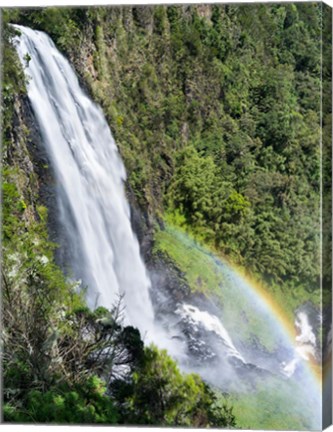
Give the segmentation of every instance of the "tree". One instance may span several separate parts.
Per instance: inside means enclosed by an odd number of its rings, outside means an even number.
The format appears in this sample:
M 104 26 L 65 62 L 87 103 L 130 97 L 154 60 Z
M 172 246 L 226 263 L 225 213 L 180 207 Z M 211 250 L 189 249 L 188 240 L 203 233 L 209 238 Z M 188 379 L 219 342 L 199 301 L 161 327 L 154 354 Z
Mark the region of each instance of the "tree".
M 216 395 L 202 380 L 198 375 L 194 374 L 185 375 L 181 373 L 175 361 L 170 358 L 165 350 L 160 351 L 153 345 L 145 348 L 144 359 L 140 366 L 135 369 L 130 382 L 125 387 L 116 383 L 110 386 L 110 390 L 119 402 L 118 407 L 125 421 L 135 424 L 147 424 L 156 425 L 204 427 L 209 426 L 235 426 L 235 419 L 232 413 L 232 409 L 225 403 L 219 403 Z
M 4 420 L 13 423 L 32 423 L 81 424 L 94 424 L 98 423 L 107 424 L 115 424 L 118 419 L 118 414 L 111 399 L 105 395 L 105 383 L 95 376 L 91 376 L 86 382 L 72 388 L 65 385 L 52 388 L 44 392 L 37 390 L 31 390 L 26 397 L 24 410 L 9 403 L 4 404 Z

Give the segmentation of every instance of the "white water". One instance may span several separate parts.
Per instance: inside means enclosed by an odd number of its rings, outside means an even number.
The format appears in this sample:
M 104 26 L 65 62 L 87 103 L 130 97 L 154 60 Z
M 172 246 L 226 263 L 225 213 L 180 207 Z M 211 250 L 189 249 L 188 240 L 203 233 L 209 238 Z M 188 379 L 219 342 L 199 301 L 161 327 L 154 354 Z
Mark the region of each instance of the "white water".
M 297 331 L 296 341 L 297 345 L 296 351 L 303 359 L 308 361 L 311 357 L 316 360 L 316 337 L 313 330 L 312 326 L 310 325 L 308 317 L 305 312 L 299 312 L 296 317 L 295 324 Z
M 296 345 L 294 358 L 288 363 L 284 362 L 282 363 L 282 367 L 283 371 L 287 377 L 291 377 L 295 372 L 302 359 L 303 360 L 308 361 L 312 359 L 316 359 L 317 355 L 316 352 L 317 348 L 317 344 L 316 337 L 313 330 L 306 313 L 301 311 L 297 313 L 295 321 L 295 327 L 297 332 L 296 339 Z
M 61 224 L 66 227 L 70 260 L 76 277 L 82 277 L 88 287 L 87 300 L 91 308 L 98 306 L 111 307 L 119 294 L 123 295 L 127 322 L 137 327 L 146 340 L 155 342 L 158 346 L 167 348 L 171 355 L 179 359 L 182 348 L 181 343 L 171 339 L 157 326 L 149 294 L 150 282 L 140 255 L 138 242 L 131 229 L 130 212 L 124 189 L 126 173 L 110 131 L 102 112 L 85 94 L 80 87 L 75 74 L 68 62 L 57 50 L 51 40 L 46 34 L 16 25 L 22 34 L 17 40 L 17 49 L 27 75 L 31 77 L 28 87 L 28 93 L 59 187 L 57 193 L 58 205 L 61 211 Z M 227 327 L 233 321 L 240 325 L 239 316 L 224 317 L 226 329 L 217 316 L 185 304 L 180 306 L 178 313 L 189 318 L 194 326 L 202 326 L 208 331 L 214 333 L 224 344 L 228 357 L 236 357 L 244 363 L 244 358 L 237 349 L 237 334 L 242 328 Z M 244 293 L 248 292 L 245 283 L 231 275 L 230 280 L 231 290 L 225 292 L 225 298 L 230 298 L 234 304 L 235 292 L 240 291 L 236 301 L 244 299 L 245 304 L 251 304 L 253 312 L 265 318 L 265 324 L 269 317 L 257 299 L 252 298 L 250 303 Z M 209 364 L 203 364 L 202 375 L 213 383 L 222 385 L 232 368 L 216 368 L 212 371 Z M 305 331 L 299 333 L 299 346 L 313 345 L 312 335 L 308 344 L 304 334 L 310 334 L 305 321 L 301 319 L 300 324 Z M 286 366 L 285 374 L 291 377 L 300 359 L 296 357 Z M 280 338 L 274 322 L 269 321 L 269 325 Z M 236 375 L 231 377 L 237 387 Z M 26 53 L 31 58 L 27 63 Z
M 124 184 L 127 174 L 102 111 L 81 89 L 75 73 L 69 63 L 46 34 L 21 26 L 15 26 L 22 34 L 17 40 L 17 50 L 26 73 L 29 77 L 28 94 L 59 185 L 57 194 L 62 226 L 66 227 L 66 232 L 71 260 L 70 265 L 76 272 L 75 276 L 83 278 L 88 287 L 87 300 L 90 307 L 94 308 L 100 305 L 110 309 L 119 295 L 123 296 L 127 323 L 136 326 L 148 342 L 153 341 L 178 357 L 181 348 L 157 326 L 149 294 L 150 284 L 140 252 L 138 242 L 131 228 L 130 211 L 125 195 Z M 244 358 L 236 348 L 229 334 L 218 317 L 184 303 L 178 310 L 178 314 L 188 319 L 194 327 L 199 325 L 218 336 L 225 346 L 228 356 L 237 358 L 246 364 Z M 305 314 L 300 313 L 296 322 L 299 330 L 295 359 L 282 365 L 286 375 L 291 377 L 301 357 L 308 361 L 308 355 L 313 354 L 316 340 Z
M 124 295 L 128 321 L 139 328 L 143 333 L 152 331 L 155 326 L 153 309 L 149 294 L 150 281 L 140 254 L 139 245 L 131 227 L 129 207 L 125 196 L 124 183 L 126 179 L 126 172 L 102 110 L 81 90 L 75 72 L 65 58 L 57 49 L 51 39 L 44 33 L 21 26 L 14 25 L 22 34 L 17 40 L 17 50 L 26 73 L 29 77 L 28 94 L 59 184 L 58 195 L 63 225 L 68 227 L 72 257 L 72 265 L 84 272 L 89 289 L 87 299 L 91 307 L 102 306 L 111 307 L 119 295 Z M 244 360 L 235 347 L 228 332 L 217 317 L 190 305 L 183 304 L 179 310 L 180 314 L 187 315 L 195 324 L 199 324 L 218 335 L 224 342 L 230 354 Z M 315 356 L 316 338 L 304 312 L 299 312 L 295 322 L 298 333 L 296 340 L 298 354 L 307 361 L 310 355 Z
M 137 327 L 149 340 L 154 338 L 154 314 L 149 294 L 150 284 L 140 252 L 138 242 L 131 228 L 129 205 L 126 200 L 124 185 L 126 173 L 115 143 L 101 109 L 90 100 L 80 87 L 75 73 L 69 63 L 59 52 L 50 38 L 44 33 L 20 26 L 15 26 L 22 34 L 17 40 L 17 50 L 26 73 L 30 78 L 28 86 L 28 95 L 59 185 L 57 196 L 61 210 L 61 224 L 67 227 L 71 257 L 72 268 L 84 271 L 84 279 L 88 286 L 87 299 L 89 306 L 93 308 L 101 305 L 110 308 L 120 294 L 124 297 L 126 321 Z
M 223 343 L 225 347 L 227 352 L 227 356 L 236 357 L 244 363 L 246 363 L 243 357 L 236 348 L 229 334 L 217 316 L 210 314 L 206 311 L 203 311 L 196 307 L 192 305 L 187 304 L 183 304 L 176 312 L 182 317 L 190 321 L 192 326 L 197 326 L 201 325 L 205 329 L 216 334 L 220 338 Z

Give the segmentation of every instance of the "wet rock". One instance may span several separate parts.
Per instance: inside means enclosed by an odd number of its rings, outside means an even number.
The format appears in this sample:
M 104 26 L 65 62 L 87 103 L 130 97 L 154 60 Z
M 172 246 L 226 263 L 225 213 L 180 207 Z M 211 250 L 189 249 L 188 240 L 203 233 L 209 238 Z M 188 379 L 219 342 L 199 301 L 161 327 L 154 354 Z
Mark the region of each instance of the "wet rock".
M 152 292 L 151 292 L 153 303 L 157 310 L 161 307 L 165 309 L 167 304 L 170 313 L 175 311 L 175 307 L 177 303 L 185 301 L 191 294 L 191 290 L 184 277 L 184 275 L 177 267 L 174 262 L 161 252 L 158 252 L 152 256 L 151 261 L 147 262 L 152 284 Z
M 149 261 L 153 245 L 153 241 L 154 231 L 153 222 L 148 212 L 144 212 L 140 209 L 134 194 L 128 184 L 128 190 L 127 197 L 130 205 L 131 213 L 131 225 L 134 232 L 139 242 L 140 248 L 141 253 L 145 262 Z

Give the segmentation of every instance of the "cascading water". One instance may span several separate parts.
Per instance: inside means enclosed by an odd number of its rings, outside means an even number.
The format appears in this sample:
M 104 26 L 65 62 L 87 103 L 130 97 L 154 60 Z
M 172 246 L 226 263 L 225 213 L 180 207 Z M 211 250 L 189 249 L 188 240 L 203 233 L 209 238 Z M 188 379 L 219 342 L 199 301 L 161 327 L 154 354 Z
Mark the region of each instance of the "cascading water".
M 299 314 L 298 356 L 294 358 L 295 348 L 271 312 L 261 301 L 259 297 L 251 294 L 248 284 L 225 264 L 209 256 L 214 274 L 221 275 L 224 299 L 222 324 L 220 311 L 211 311 L 207 305 L 202 309 L 198 305 L 176 304 L 166 319 L 172 318 L 174 324 L 167 334 L 155 319 L 150 294 L 151 284 L 141 257 L 138 242 L 131 228 L 130 211 L 125 195 L 124 184 L 126 172 L 108 126 L 101 109 L 90 100 L 80 87 L 75 73 L 68 62 L 58 51 L 50 38 L 44 33 L 20 26 L 14 26 L 21 34 L 17 41 L 17 51 L 29 79 L 28 95 L 57 180 L 57 197 L 62 226 L 66 229 L 66 246 L 75 277 L 81 278 L 88 287 L 87 302 L 92 309 L 100 305 L 110 308 L 119 296 L 123 296 L 127 323 L 137 327 L 146 340 L 155 342 L 179 360 L 184 370 L 196 370 L 207 380 L 223 389 L 230 384 L 232 390 L 248 392 L 265 385 L 268 400 L 279 386 L 293 398 L 287 405 L 291 416 L 304 417 L 304 406 L 319 406 L 317 391 L 303 400 L 301 396 L 304 385 L 314 387 L 313 381 L 300 358 L 300 351 L 310 344 L 312 349 L 316 343 L 304 315 Z M 318 425 L 320 420 L 309 412 L 306 425 Z M 256 329 L 256 334 L 249 333 L 249 326 Z M 250 377 L 248 387 L 240 387 Z M 299 368 L 299 374 L 294 378 L 295 373 Z M 191 242 L 188 238 L 181 241 Z
M 215 333 L 220 339 L 225 347 L 226 355 L 232 357 L 239 359 L 243 364 L 247 363 L 243 357 L 236 348 L 230 336 L 217 316 L 211 314 L 206 311 L 202 311 L 196 307 L 188 304 L 183 304 L 180 308 L 176 310 L 179 315 L 193 327 L 200 325 L 207 331 Z
M 71 252 L 72 268 L 82 275 L 88 287 L 87 300 L 90 307 L 102 306 L 111 307 L 119 295 L 124 297 L 126 320 L 140 329 L 141 333 L 150 339 L 154 330 L 154 316 L 149 294 L 150 284 L 140 253 L 138 242 L 131 228 L 129 205 L 126 200 L 124 188 L 126 173 L 111 133 L 101 109 L 88 98 L 80 87 L 75 73 L 68 62 L 59 52 L 50 38 L 44 33 L 20 26 L 14 26 L 21 34 L 17 48 L 20 59 L 29 77 L 28 94 L 59 185 L 57 197 L 61 215 L 61 224 L 67 228 L 68 242 Z

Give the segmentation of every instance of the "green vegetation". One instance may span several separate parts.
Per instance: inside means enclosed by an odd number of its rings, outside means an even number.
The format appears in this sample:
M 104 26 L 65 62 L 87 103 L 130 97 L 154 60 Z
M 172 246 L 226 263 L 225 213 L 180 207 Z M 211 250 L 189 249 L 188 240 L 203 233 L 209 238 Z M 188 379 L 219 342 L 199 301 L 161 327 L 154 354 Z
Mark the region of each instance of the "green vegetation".
M 61 50 L 66 52 L 96 98 L 102 105 L 122 154 L 129 174 L 129 184 L 142 208 L 154 215 L 161 215 L 165 210 L 179 212 L 184 216 L 189 229 L 238 264 L 261 276 L 268 284 L 276 283 L 290 289 L 300 285 L 313 292 L 319 285 L 319 269 L 320 63 L 321 3 L 305 3 L 304 4 L 171 6 L 74 9 L 66 8 L 48 8 L 36 10 L 21 10 L 15 20 L 49 32 Z
M 211 256 L 207 253 L 206 255 L 200 248 L 196 248 L 194 242 L 187 237 L 182 232 L 167 225 L 164 230 L 157 231 L 155 235 L 155 242 L 153 252 L 156 253 L 161 252 L 178 265 L 178 267 L 184 275 L 192 291 L 205 294 L 208 296 L 214 294 L 223 302 L 223 292 L 222 288 L 224 279 L 223 274 L 218 271 Z
M 201 245 L 243 267 L 266 286 L 292 320 L 295 307 L 308 300 L 318 305 L 320 278 L 320 72 L 322 3 L 283 4 L 216 5 L 73 8 L 5 9 L 3 13 L 3 149 L 3 265 L 2 269 L 4 324 L 4 415 L 6 421 L 26 422 L 151 424 L 193 426 L 235 426 L 232 409 L 196 375 L 183 375 L 165 352 L 144 346 L 136 330 L 122 325 L 117 310 L 87 311 L 77 286 L 69 284 L 54 262 L 55 245 L 49 242 L 47 232 L 47 209 L 40 204 L 36 174 L 27 170 L 23 160 L 30 157 L 27 145 L 29 131 L 23 120 L 20 102 L 26 93 L 24 75 L 10 41 L 15 33 L 6 23 L 13 22 L 46 31 L 69 58 L 94 99 L 101 104 L 128 171 L 128 186 L 144 213 L 153 220 L 166 220 L 165 230 L 156 229 L 154 251 L 165 255 L 176 263 L 193 292 L 214 296 L 225 308 L 224 320 L 232 322 L 233 302 L 226 303 L 225 279 L 211 256 Z M 271 400 L 259 391 L 260 397 L 243 396 L 232 400 L 238 425 L 245 428 L 259 423 L 261 428 L 305 428 L 297 419 L 272 413 Z M 268 331 L 254 315 L 249 314 L 234 327 L 247 341 L 255 333 L 266 350 L 273 350 Z M 324 150 L 328 155 L 331 115 L 324 98 Z M 329 251 L 331 235 L 330 200 L 325 200 L 325 249 Z M 329 196 L 331 165 L 324 166 L 324 193 Z M 117 360 L 128 367 L 125 376 L 117 376 Z M 329 287 L 331 266 L 324 265 L 324 283 Z M 122 353 L 119 359 L 100 356 L 105 351 Z M 327 64 L 323 74 L 327 89 L 331 66 Z M 246 300 L 239 295 L 239 309 L 246 309 Z M 281 407 L 284 392 L 275 397 Z M 258 414 L 258 399 L 263 403 Z
M 236 313 L 235 307 L 239 309 L 243 305 L 245 311 L 248 302 L 240 297 L 236 302 L 236 292 L 229 292 L 227 287 L 228 281 L 225 273 L 219 268 L 218 263 L 222 262 L 228 263 L 223 256 L 219 255 L 216 249 L 207 247 L 196 233 L 189 232 L 189 228 L 184 221 L 184 217 L 173 214 L 166 214 L 167 222 L 163 230 L 156 230 L 153 254 L 162 254 L 168 259 L 176 263 L 193 293 L 202 293 L 208 297 L 212 297 L 222 305 L 228 305 L 223 312 L 231 315 Z M 284 311 L 290 322 L 294 321 L 294 311 L 299 305 L 308 301 L 319 307 L 321 300 L 320 291 L 318 290 L 309 293 L 304 287 L 300 286 L 294 288 L 291 292 L 287 292 L 283 286 L 274 283 L 265 288 L 270 292 L 272 299 Z M 250 313 L 242 331 L 244 335 L 256 334 L 260 335 L 264 329 L 261 322 L 257 323 L 255 315 Z M 256 280 L 260 282 L 260 274 L 251 275 L 254 286 Z M 266 334 L 264 345 L 267 347 L 271 341 L 269 333 Z
M 142 424 L 216 426 L 233 426 L 235 421 L 231 408 L 196 375 L 182 375 L 175 362 L 164 351 L 160 352 L 154 347 L 145 348 L 137 329 L 121 326 L 121 306 L 120 302 L 111 312 L 100 307 L 93 312 L 84 306 L 84 301 L 77 293 L 77 287 L 69 284 L 53 260 L 54 245 L 48 242 L 44 207 L 38 206 L 38 213 L 43 215 L 43 221 L 22 222 L 22 213 L 28 211 L 28 206 L 22 206 L 22 198 L 15 184 L 17 177 L 14 169 L 8 168 L 4 171 L 3 184 L 3 207 L 4 211 L 2 280 L 3 286 L 3 315 L 4 417 L 5 421 L 18 422 L 133 424 Z M 118 368 L 126 366 L 125 371 Z
M 243 429 L 248 429 L 253 424 L 260 424 L 265 429 L 272 429 L 295 430 L 306 430 L 307 427 L 306 422 L 302 421 L 302 409 L 306 411 L 310 408 L 304 404 L 300 403 L 304 394 L 304 389 L 299 385 L 292 385 L 289 381 L 281 382 L 277 382 L 271 378 L 258 384 L 256 390 L 255 394 L 240 394 L 231 398 L 230 403 L 233 404 L 239 427 Z M 281 412 L 286 413 L 281 417 Z M 295 409 L 296 405 L 299 408 Z
M 105 397 L 105 387 L 103 382 L 96 377 L 90 377 L 87 382 L 75 388 L 70 388 L 64 385 L 45 392 L 38 390 L 31 390 L 27 395 L 24 405 L 24 409 L 18 409 L 9 404 L 4 404 L 4 420 L 13 423 L 39 423 L 76 424 L 89 423 L 87 424 L 101 423 L 112 424 L 117 422 L 118 418 L 118 414 L 109 398 Z
M 2 145 L 3 153 L 5 154 L 8 148 L 12 143 L 13 136 L 11 136 L 12 128 L 12 121 L 14 113 L 14 100 L 15 96 L 21 96 L 26 93 L 25 82 L 25 78 L 16 53 L 8 43 L 3 43 L 3 51 L 2 55 L 6 62 L 2 62 L 2 101 L 3 101 L 1 110 L 2 120 Z M 3 26 L 2 33 L 3 39 L 7 41 L 13 37 L 15 33 L 9 26 Z M 9 18 L 5 12 L 3 19 Z
M 166 351 L 159 351 L 155 346 L 145 348 L 144 359 L 137 371 L 133 373 L 131 382 L 114 383 L 113 390 L 118 400 L 118 406 L 123 415 L 122 423 L 129 424 L 147 425 L 184 426 L 203 427 L 208 426 L 231 427 L 236 425 L 232 410 L 224 399 L 209 388 L 198 375 L 193 374 L 185 376 L 181 374 L 177 365 L 168 355 Z
M 145 348 L 138 329 L 123 325 L 121 299 L 117 302 L 112 310 L 101 308 L 92 311 L 87 308 L 83 297 L 84 289 L 79 283 L 69 283 L 54 260 L 54 253 L 57 246 L 48 240 L 47 209 L 40 202 L 37 173 L 31 169 L 32 161 L 28 148 L 31 139 L 22 108 L 22 101 L 26 93 L 24 76 L 11 42 L 15 33 L 5 22 L 3 76 L 4 95 L 3 138 L 4 143 L 2 181 L 2 287 L 3 349 L 2 353 L 3 377 L 3 414 L 5 422 L 24 423 L 42 423 L 139 424 L 193 426 L 235 426 L 235 419 L 223 396 L 206 385 L 198 375 L 181 373 L 177 365 L 166 353 L 153 346 Z
M 322 246 L 323 262 L 323 304 L 329 308 L 332 303 L 332 273 L 331 269 L 332 265 L 332 102 L 331 98 L 332 92 L 332 34 L 331 30 L 332 26 L 332 16 L 330 8 L 324 4 L 323 13 L 323 91 L 322 105 L 323 114 L 322 123 L 323 127 L 322 138 L 323 163 L 322 170 L 323 179 L 322 183 L 323 191 L 323 242 Z

